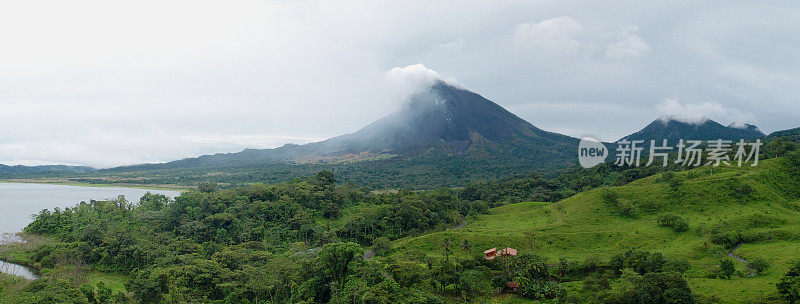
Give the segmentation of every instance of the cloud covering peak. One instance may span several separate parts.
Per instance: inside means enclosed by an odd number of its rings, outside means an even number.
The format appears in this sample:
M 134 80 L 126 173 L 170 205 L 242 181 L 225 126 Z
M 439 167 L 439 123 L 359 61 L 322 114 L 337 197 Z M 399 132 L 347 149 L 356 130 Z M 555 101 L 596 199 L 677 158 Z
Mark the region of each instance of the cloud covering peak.
M 460 82 L 543 129 L 579 137 L 591 131 L 597 138 L 611 140 L 629 133 L 660 109 L 653 105 L 670 96 L 689 101 L 724 101 L 724 107 L 698 104 L 704 115 L 721 122 L 752 122 L 757 115 L 760 127 L 770 131 L 797 127 L 797 88 L 800 84 L 800 45 L 785 38 L 800 35 L 800 2 L 777 4 L 738 0 L 713 0 L 694 5 L 690 12 L 679 2 L 624 1 L 612 0 L 599 5 L 561 1 L 480 1 L 455 3 L 447 1 L 267 1 L 249 0 L 226 3 L 185 0 L 166 1 L 40 0 L 34 1 L 0 1 L 0 110 L 0 164 L 66 163 L 105 166 L 174 160 L 185 157 L 302 142 L 348 133 L 392 112 L 412 88 L 439 78 L 453 85 Z M 696 116 L 689 104 L 663 105 L 664 114 Z M 764 46 L 770 46 L 770 56 L 764 56 Z
M 464 88 L 464 86 L 459 83 L 454 79 L 450 78 L 445 78 L 435 71 L 427 67 L 421 63 L 410 65 L 403 67 L 395 67 L 386 72 L 386 77 L 390 80 L 415 89 L 427 87 L 439 81 L 442 81 L 452 85 Z
M 739 110 L 727 108 L 721 104 L 717 102 L 687 103 L 682 103 L 675 99 L 667 98 L 655 106 L 656 111 L 662 115 L 659 119 L 665 122 L 673 120 L 691 124 L 702 124 L 710 119 L 714 119 L 720 121 L 734 121 L 736 126 L 744 125 L 744 121 L 755 121 L 754 117 L 752 113 L 743 113 Z

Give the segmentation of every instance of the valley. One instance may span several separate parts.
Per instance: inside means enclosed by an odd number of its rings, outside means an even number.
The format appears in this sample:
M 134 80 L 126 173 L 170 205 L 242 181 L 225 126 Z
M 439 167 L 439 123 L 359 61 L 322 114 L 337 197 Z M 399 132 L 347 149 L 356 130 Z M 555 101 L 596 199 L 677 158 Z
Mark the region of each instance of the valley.
M 324 171 L 309 179 L 276 185 L 257 185 L 227 190 L 209 189 L 184 193 L 172 203 L 157 195 L 146 196 L 133 206 L 111 201 L 80 205 L 60 213 L 42 213 L 25 232 L 46 237 L 26 246 L 7 246 L 1 250 L 4 259 L 40 269 L 46 283 L 56 288 L 0 294 L 8 303 L 73 292 L 68 282 L 86 282 L 81 288 L 146 303 L 175 299 L 205 299 L 226 302 L 269 298 L 279 302 L 308 297 L 315 302 L 338 301 L 343 297 L 357 297 L 366 302 L 416 299 L 432 303 L 469 302 L 523 303 L 527 302 L 616 303 L 620 299 L 656 296 L 666 303 L 680 298 L 702 303 L 742 303 L 757 297 L 764 303 L 782 303 L 783 297 L 776 285 L 793 265 L 800 239 L 800 195 L 800 154 L 791 151 L 784 156 L 764 160 L 757 166 L 702 168 L 658 173 L 620 185 L 590 188 L 574 194 L 559 194 L 559 184 L 540 177 L 470 185 L 460 190 L 408 191 L 373 193 L 357 187 L 336 185 L 333 174 Z M 482 253 L 486 248 L 516 248 L 515 257 L 485 260 Z M 661 280 L 671 282 L 648 295 L 630 293 Z M 528 197 L 551 198 L 551 202 L 530 202 L 513 193 L 527 193 Z M 87 265 L 69 258 L 84 255 Z M 267 280 L 267 285 L 252 285 L 251 280 Z M 507 288 L 506 280 L 520 287 L 515 291 Z M 371 258 L 361 259 L 368 250 Z

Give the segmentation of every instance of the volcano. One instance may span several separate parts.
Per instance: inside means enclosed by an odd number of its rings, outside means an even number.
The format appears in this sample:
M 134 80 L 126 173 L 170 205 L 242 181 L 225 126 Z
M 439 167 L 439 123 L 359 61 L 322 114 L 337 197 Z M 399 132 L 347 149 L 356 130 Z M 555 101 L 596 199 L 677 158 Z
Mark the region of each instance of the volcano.
M 577 139 L 568 136 L 542 130 L 513 114 L 497 104 L 469 90 L 438 80 L 426 88 L 407 97 L 401 109 L 364 127 L 356 132 L 305 145 L 288 144 L 274 149 L 247 149 L 241 152 L 209 155 L 177 161 L 172 165 L 198 163 L 224 165 L 251 163 L 272 163 L 279 162 L 302 163 L 350 161 L 402 156 L 407 157 L 424 154 L 434 150 L 451 156 L 468 155 L 478 153 L 503 153 L 503 146 L 529 147 L 531 151 L 513 151 L 525 155 L 537 154 L 541 150 L 567 149 L 577 145 Z M 573 156 L 574 149 L 565 151 L 564 156 Z
M 578 140 L 572 137 L 542 130 L 478 94 L 441 80 L 436 80 L 421 90 L 407 97 L 399 110 L 368 125 L 353 133 L 303 145 L 289 144 L 275 149 L 246 149 L 240 152 L 208 155 L 160 164 L 147 164 L 99 170 L 98 174 L 116 176 L 119 172 L 137 176 L 137 171 L 147 171 L 160 176 L 157 180 L 170 182 L 173 173 L 179 176 L 191 175 L 193 180 L 210 172 L 249 172 L 237 175 L 236 180 L 251 182 L 250 178 L 259 178 L 271 181 L 280 181 L 307 174 L 312 170 L 329 169 L 358 177 L 350 179 L 367 185 L 371 181 L 365 174 L 375 177 L 389 176 L 399 181 L 439 178 L 442 182 L 429 182 L 439 186 L 463 184 L 473 179 L 493 178 L 536 171 L 544 173 L 557 171 L 578 164 L 576 155 Z

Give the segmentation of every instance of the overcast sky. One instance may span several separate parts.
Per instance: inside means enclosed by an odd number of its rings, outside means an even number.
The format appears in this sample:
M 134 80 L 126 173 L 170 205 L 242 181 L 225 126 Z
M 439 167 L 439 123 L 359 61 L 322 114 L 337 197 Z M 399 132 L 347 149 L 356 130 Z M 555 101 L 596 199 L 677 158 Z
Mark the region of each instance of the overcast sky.
M 0 3 L 0 164 L 76 164 L 103 167 L 146 162 L 160 162 L 205 154 L 309 142 L 351 132 L 397 109 L 409 86 L 402 73 L 386 73 L 393 68 L 424 64 L 399 71 L 441 75 L 485 96 L 541 128 L 578 137 L 590 135 L 610 142 L 637 130 L 662 115 L 707 116 L 724 124 L 741 121 L 757 124 L 765 133 L 800 126 L 800 6 L 797 1 L 696 1 L 627 1 L 396 1 L 389 3 L 366 1 L 51 1 L 27 0 Z

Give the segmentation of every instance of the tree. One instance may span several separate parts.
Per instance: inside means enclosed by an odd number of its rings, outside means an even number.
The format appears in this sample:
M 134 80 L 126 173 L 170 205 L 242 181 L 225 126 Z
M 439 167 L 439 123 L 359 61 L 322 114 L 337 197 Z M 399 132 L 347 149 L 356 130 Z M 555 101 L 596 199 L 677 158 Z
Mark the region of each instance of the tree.
M 521 254 L 513 259 L 512 263 L 518 277 L 523 277 L 530 280 L 536 281 L 545 280 L 549 280 L 550 275 L 549 272 L 549 267 L 545 259 L 535 255 L 527 254 Z
M 205 193 L 210 193 L 218 191 L 218 185 L 214 182 L 205 182 L 198 185 L 198 191 Z
M 159 279 L 148 271 L 143 271 L 138 273 L 129 281 L 125 285 L 126 289 L 134 293 L 134 298 L 140 303 L 146 304 L 147 303 L 159 303 L 163 298 L 163 293 L 167 291 L 163 282 L 164 281 Z
M 139 202 L 140 210 L 155 211 L 160 211 L 166 206 L 169 201 L 168 197 L 162 194 L 153 194 L 148 191 L 145 195 L 140 198 Z
M 464 239 L 461 244 L 460 246 L 463 251 L 464 251 L 465 255 L 469 256 L 469 252 L 470 252 L 473 246 L 471 242 L 467 239 Z
M 317 258 L 323 271 L 327 273 L 332 280 L 341 283 L 353 269 L 354 265 L 351 264 L 358 261 L 363 252 L 360 246 L 351 242 L 346 243 L 334 243 L 324 245 Z
M 391 241 L 386 237 L 378 237 L 373 243 L 373 251 L 378 255 L 382 256 L 386 255 L 391 251 L 392 247 Z
M 724 259 L 720 261 L 719 270 L 719 277 L 727 279 L 729 279 L 736 273 L 735 266 L 734 262 L 729 259 Z
M 761 275 L 765 274 L 768 269 L 769 269 L 771 265 L 770 264 L 767 260 L 760 257 L 755 257 L 750 259 L 748 266 L 756 275 Z
M 336 183 L 336 179 L 335 178 L 334 173 L 328 170 L 324 170 L 320 171 L 316 174 L 315 179 L 320 185 L 325 186 L 330 186 Z
M 788 272 L 783 276 L 776 286 L 780 294 L 783 295 L 786 300 L 791 303 L 800 303 L 800 261 L 796 261 L 790 268 Z
M 452 237 L 448 235 L 442 240 L 441 245 L 444 257 L 446 262 L 450 262 L 449 261 L 450 254 L 452 254 L 453 248 L 455 242 L 453 238 Z
M 465 271 L 459 275 L 459 287 L 470 297 L 487 294 L 491 291 L 491 283 L 490 276 L 486 273 L 476 270 L 469 270 Z
M 97 300 L 101 303 L 111 303 L 113 294 L 112 289 L 106 285 L 103 281 L 99 281 L 97 284 Z

